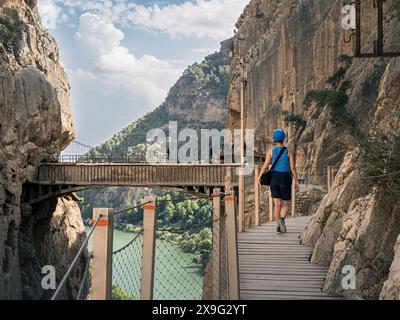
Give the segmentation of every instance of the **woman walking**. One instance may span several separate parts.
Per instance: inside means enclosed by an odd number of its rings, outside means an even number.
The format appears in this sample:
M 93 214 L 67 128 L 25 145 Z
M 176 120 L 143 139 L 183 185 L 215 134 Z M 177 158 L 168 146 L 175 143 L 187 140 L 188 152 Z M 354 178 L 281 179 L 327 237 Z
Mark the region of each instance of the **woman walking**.
M 266 157 L 266 160 L 260 172 L 259 179 L 260 179 L 262 175 L 267 169 L 270 164 L 274 166 L 271 173 L 271 177 L 270 188 L 274 204 L 274 216 L 277 223 L 277 233 L 287 233 L 287 228 L 285 222 L 286 216 L 289 210 L 292 190 L 292 180 L 297 190 L 299 187 L 294 158 L 292 150 L 287 148 L 284 143 L 286 139 L 286 133 L 281 128 L 274 131 L 273 137 L 275 145 L 272 149 L 268 150 Z

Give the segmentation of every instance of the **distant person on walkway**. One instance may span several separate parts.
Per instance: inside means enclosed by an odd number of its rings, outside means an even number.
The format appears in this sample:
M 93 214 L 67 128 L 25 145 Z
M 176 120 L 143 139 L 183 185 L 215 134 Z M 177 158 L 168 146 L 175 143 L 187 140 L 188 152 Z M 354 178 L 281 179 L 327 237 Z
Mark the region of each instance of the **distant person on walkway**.
M 266 160 L 260 172 L 259 179 L 260 179 L 262 175 L 267 169 L 269 165 L 276 163 L 271 173 L 271 178 L 270 187 L 274 205 L 274 216 L 277 223 L 277 233 L 287 233 L 287 228 L 285 222 L 286 216 L 289 210 L 291 197 L 292 197 L 292 181 L 296 189 L 298 189 L 299 185 L 296 172 L 293 151 L 285 146 L 284 143 L 286 139 L 286 135 L 285 131 L 281 129 L 274 130 L 273 137 L 275 146 L 267 152 Z

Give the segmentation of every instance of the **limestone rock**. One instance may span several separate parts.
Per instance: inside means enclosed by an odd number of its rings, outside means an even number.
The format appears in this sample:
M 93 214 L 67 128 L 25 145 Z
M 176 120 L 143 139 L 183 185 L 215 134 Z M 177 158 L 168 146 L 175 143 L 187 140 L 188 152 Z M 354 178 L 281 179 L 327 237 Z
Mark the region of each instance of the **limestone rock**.
M 383 288 L 380 295 L 380 299 L 387 300 L 400 300 L 400 236 L 399 236 L 396 243 L 395 250 L 396 254 L 392 264 L 390 268 L 390 273 L 388 279 L 384 284 Z
M 396 297 L 398 286 L 394 280 L 398 278 L 397 260 L 392 262 L 394 256 L 393 247 L 400 231 L 399 202 L 383 203 L 378 201 L 373 191 L 366 188 L 360 177 L 360 165 L 357 141 L 344 121 L 335 124 L 332 107 L 319 105 L 314 102 L 306 109 L 302 103 L 310 90 L 338 90 L 332 85 L 327 83 L 328 77 L 338 74 L 341 66 L 338 57 L 343 56 L 349 60 L 345 73 L 339 83 L 352 83 L 345 92 L 349 99 L 340 114 L 351 114 L 359 129 L 365 133 L 378 129 L 388 133 L 400 131 L 400 58 L 352 59 L 352 47 L 344 42 L 343 33 L 339 31 L 342 1 L 284 0 L 280 1 L 252 0 L 236 24 L 238 29 L 235 37 L 229 94 L 229 116 L 227 124 L 229 128 L 239 128 L 240 124 L 238 115 L 240 86 L 242 78 L 241 61 L 247 74 L 245 101 L 247 128 L 255 128 L 256 151 L 265 152 L 272 144 L 272 132 L 279 126 L 289 131 L 289 146 L 296 149 L 298 174 L 311 176 L 309 183 L 322 186 L 327 184 L 326 166 L 334 166 L 337 172 L 331 190 L 325 195 L 301 238 L 303 244 L 313 247 L 311 261 L 329 266 L 324 290 L 334 294 L 341 294 L 351 298 L 371 299 Z M 346 265 L 355 266 L 357 286 L 355 290 L 344 290 L 341 285 L 342 269 Z M 398 41 L 398 27 L 392 19 L 385 24 L 385 38 L 388 50 Z M 362 25 L 364 33 L 369 35 L 366 40 L 365 49 L 372 49 L 377 27 L 372 23 Z M 305 122 L 297 128 L 286 123 L 284 111 L 298 116 Z M 384 8 L 390 8 L 394 1 L 388 0 Z M 375 12 L 371 10 L 365 13 L 372 19 Z
M 19 299 L 23 298 L 42 299 L 49 297 L 49 292 L 44 292 L 40 285 L 41 277 L 41 269 L 46 263 L 56 266 L 58 279 L 71 259 L 76 248 L 84 238 L 84 230 L 79 217 L 79 210 L 73 201 L 62 199 L 32 207 L 27 202 L 29 191 L 29 182 L 41 162 L 56 160 L 61 150 L 67 146 L 74 137 L 74 133 L 69 96 L 70 89 L 67 77 L 59 61 L 58 47 L 55 41 L 42 26 L 35 1 L 0 0 L 0 15 L 7 9 L 17 10 L 23 26 L 20 40 L 14 51 L 9 49 L 6 44 L 0 44 L 0 221 L 0 299 Z M 76 288 L 76 284 L 71 283 L 64 294 L 70 296 Z M 80 275 L 74 275 L 71 281 L 76 281 Z
M 325 195 L 325 191 L 321 188 L 315 187 L 310 187 L 308 188 L 302 188 L 297 192 L 296 199 L 296 210 L 298 215 L 305 216 L 313 215 L 316 211 Z

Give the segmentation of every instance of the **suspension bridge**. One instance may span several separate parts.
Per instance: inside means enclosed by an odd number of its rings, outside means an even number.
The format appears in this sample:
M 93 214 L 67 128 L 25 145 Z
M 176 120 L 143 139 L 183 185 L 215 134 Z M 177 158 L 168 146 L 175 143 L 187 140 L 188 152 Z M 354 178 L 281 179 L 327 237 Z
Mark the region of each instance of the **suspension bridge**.
M 199 225 L 191 225 L 184 229 L 160 228 L 157 222 L 157 209 L 162 201 L 154 197 L 147 197 L 141 205 L 115 211 L 111 209 L 94 209 L 91 230 L 60 281 L 51 299 L 61 299 L 71 276 L 79 270 L 81 281 L 75 292 L 75 299 L 109 300 L 113 298 L 113 292 L 116 288 L 124 293 L 126 299 L 233 299 L 335 299 L 322 291 L 327 268 L 310 264 L 308 259 L 312 249 L 300 245 L 298 237 L 308 221 L 304 218 L 296 218 L 295 209 L 293 204 L 288 234 L 273 235 L 272 205 L 269 206 L 269 221 L 261 225 L 260 195 L 259 185 L 256 178 L 258 166 L 253 177 L 255 202 L 255 226 L 243 232 L 238 233 L 238 198 L 235 193 L 238 165 L 234 164 L 159 164 L 131 163 L 127 157 L 93 157 L 88 154 L 89 146 L 78 142 L 74 146 L 79 149 L 75 155 L 61 155 L 58 163 L 43 163 L 32 181 L 31 204 L 37 204 L 47 199 L 92 187 L 104 187 L 115 186 L 176 188 L 193 194 L 189 199 L 208 199 L 212 205 L 212 218 Z M 211 230 L 212 246 L 210 252 L 203 252 L 206 257 L 205 270 L 186 258 L 171 254 L 171 250 L 178 251 L 180 236 L 189 237 L 194 233 L 206 229 Z M 125 246 L 117 250 L 113 249 L 114 223 L 120 214 L 140 207 L 143 215 L 143 223 Z M 86 259 L 84 269 L 82 265 L 83 253 L 90 240 L 92 251 Z M 166 236 L 175 240 L 174 246 L 167 248 L 162 240 Z M 197 283 L 197 293 L 193 295 L 193 284 L 184 274 Z M 172 199 L 167 201 L 185 201 Z

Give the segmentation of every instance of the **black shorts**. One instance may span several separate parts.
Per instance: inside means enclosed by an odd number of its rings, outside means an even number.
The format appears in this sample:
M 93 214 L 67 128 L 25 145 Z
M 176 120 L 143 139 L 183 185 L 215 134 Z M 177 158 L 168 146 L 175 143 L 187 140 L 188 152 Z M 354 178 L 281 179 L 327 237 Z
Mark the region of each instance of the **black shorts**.
M 270 186 L 272 197 L 272 198 L 277 199 L 281 199 L 287 201 L 291 200 L 292 186 L 292 178 L 290 173 L 288 172 L 278 172 L 272 171 L 271 181 Z

